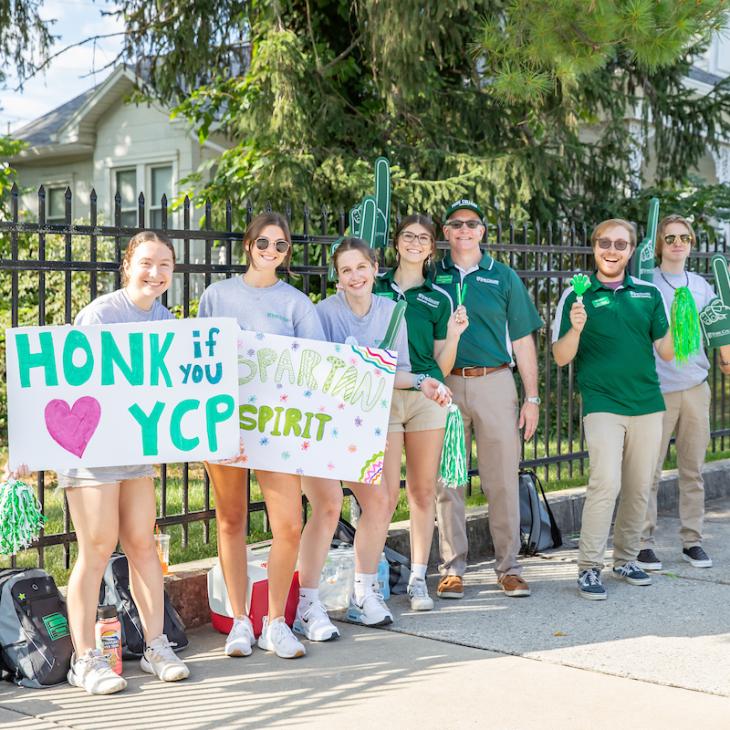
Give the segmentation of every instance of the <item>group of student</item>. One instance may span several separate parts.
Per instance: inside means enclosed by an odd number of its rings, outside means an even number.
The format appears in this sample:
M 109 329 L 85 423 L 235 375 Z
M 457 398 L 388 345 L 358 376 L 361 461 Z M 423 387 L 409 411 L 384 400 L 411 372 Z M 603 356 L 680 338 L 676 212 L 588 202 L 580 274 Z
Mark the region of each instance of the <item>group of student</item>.
M 315 306 L 306 295 L 278 278 L 291 259 L 292 241 L 286 218 L 275 212 L 255 216 L 243 236 L 246 273 L 211 284 L 201 296 L 198 317 L 233 316 L 244 330 L 378 347 L 399 299 L 407 302 L 405 321 L 393 345 L 398 357 L 381 484 L 346 483 L 362 509 L 355 537 L 355 579 L 347 619 L 370 626 L 388 625 L 394 619 L 377 586 L 377 567 L 400 491 L 402 450 L 406 452 L 406 487 L 411 519 L 411 573 L 408 594 L 412 610 L 430 610 L 435 606 L 426 586 L 426 569 L 437 516 L 441 559 L 438 597 L 462 598 L 467 549 L 463 489 L 444 488 L 437 480 L 448 403 L 453 399 L 463 414 L 468 445 L 475 435 L 481 485 L 488 499 L 498 581 L 507 597 L 529 596 L 531 588 L 521 576 L 517 480 L 521 435 L 531 439 L 538 423 L 537 362 L 533 334 L 543 323 L 517 273 L 480 249 L 486 229 L 483 212 L 474 201 L 459 200 L 445 212 L 443 230 L 450 251 L 435 264 L 437 231 L 429 217 L 411 214 L 400 221 L 393 238 L 395 268 L 380 275 L 374 251 L 361 238 L 343 238 L 332 255 L 338 291 Z M 576 360 L 591 466 L 579 550 L 579 592 L 587 598 L 606 598 L 600 575 L 615 499 L 621 493 L 614 543 L 614 574 L 634 585 L 651 582 L 645 570 L 662 567 L 652 549 L 656 515 L 656 480 L 671 433 L 677 428 L 684 553 L 694 566 L 710 563 L 701 546 L 703 503 L 701 467 L 709 435 L 707 359 L 703 352 L 686 368 L 673 367 L 665 301 L 675 286 L 687 284 L 700 305 L 713 296 L 703 279 L 683 270 L 695 235 L 687 221 L 674 215 L 659 225 L 657 274 L 666 284 L 654 286 L 625 275 L 625 268 L 637 243 L 632 225 L 617 218 L 597 225 L 592 240 L 597 269 L 582 302 L 568 289 L 560 300 L 554 325 L 553 351 L 559 366 Z M 190 673 L 163 632 L 163 577 L 153 538 L 156 510 L 153 467 L 129 465 L 111 468 L 75 469 L 59 473 L 78 539 L 78 555 L 69 580 L 67 596 L 70 629 L 75 651 L 67 680 L 91 694 L 110 694 L 125 688 L 126 680 L 113 672 L 95 644 L 94 633 L 99 585 L 110 555 L 120 541 L 129 561 L 131 590 L 139 610 L 146 646 L 140 668 L 164 681 L 184 680 Z M 302 657 L 307 651 L 296 633 L 311 641 L 328 641 L 340 635 L 317 596 L 320 576 L 342 507 L 342 482 L 256 469 L 273 534 L 268 563 L 268 611 L 257 646 L 285 658 Z M 219 559 L 235 619 L 223 650 L 230 657 L 250 656 L 256 638 L 247 614 L 246 493 L 247 471 L 229 461 L 204 463 L 214 490 Z M 158 299 L 171 285 L 176 255 L 169 239 L 147 230 L 131 238 L 122 263 L 123 288 L 100 297 L 79 312 L 75 325 L 151 321 L 173 318 Z M 286 601 L 297 564 L 301 591 L 292 632 L 284 618 Z M 525 392 L 522 406 L 511 374 L 516 363 Z M 302 525 L 301 493 L 311 505 L 311 517 Z M 655 366 L 654 349 L 666 365 Z

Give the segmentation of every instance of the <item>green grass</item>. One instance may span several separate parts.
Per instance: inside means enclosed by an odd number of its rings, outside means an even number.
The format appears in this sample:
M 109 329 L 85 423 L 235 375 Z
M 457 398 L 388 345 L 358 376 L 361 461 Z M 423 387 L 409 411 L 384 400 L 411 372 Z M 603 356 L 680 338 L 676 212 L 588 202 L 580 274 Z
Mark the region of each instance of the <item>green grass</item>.
M 171 535 L 170 554 L 170 564 L 176 564 L 211 557 L 217 554 L 215 519 L 210 519 L 207 524 L 208 538 L 206 543 L 206 526 L 203 521 L 192 522 L 187 527 L 187 540 L 184 540 L 184 529 L 182 525 L 170 525 L 164 531 Z M 567 463 L 560 465 L 560 479 L 557 465 L 539 468 L 537 472 L 547 491 L 552 492 L 587 484 L 589 476 L 588 460 L 584 472 L 581 476 L 578 463 L 574 463 L 574 476 L 569 478 L 569 467 Z M 46 472 L 44 513 L 47 519 L 45 532 L 49 535 L 65 532 L 64 523 L 63 495 L 52 480 L 54 472 Z M 166 514 L 170 516 L 183 514 L 183 492 L 182 467 L 178 465 L 168 466 L 167 487 L 167 505 Z M 199 464 L 191 464 L 189 469 L 188 490 L 188 511 L 192 513 L 206 509 L 203 466 Z M 67 559 L 63 546 L 47 546 L 44 551 L 44 567 L 60 585 L 66 584 L 70 570 L 66 567 Z M 270 539 L 271 534 L 264 529 L 264 512 L 253 512 L 250 517 L 250 528 L 249 543 Z M 19 567 L 36 567 L 39 562 L 39 550 L 29 549 L 18 554 L 16 561 Z M 481 491 L 479 477 L 472 479 L 472 493 L 466 500 L 468 506 L 484 505 L 486 501 Z M 402 489 L 392 521 L 408 520 L 409 514 L 406 492 Z M 730 458 L 730 450 L 707 451 L 706 462 Z M 251 487 L 251 501 L 259 501 L 263 498 L 254 477 Z M 68 566 L 72 566 L 77 554 L 75 541 L 69 544 Z M 673 468 L 677 465 L 673 449 L 665 464 L 665 468 Z M 350 516 L 350 504 L 347 498 L 343 506 L 343 515 L 347 520 Z M 10 557 L 1 557 L 0 567 L 10 567 Z M 160 504 L 160 490 L 157 489 L 158 515 L 161 515 Z M 210 501 L 211 508 L 215 507 L 211 488 Z

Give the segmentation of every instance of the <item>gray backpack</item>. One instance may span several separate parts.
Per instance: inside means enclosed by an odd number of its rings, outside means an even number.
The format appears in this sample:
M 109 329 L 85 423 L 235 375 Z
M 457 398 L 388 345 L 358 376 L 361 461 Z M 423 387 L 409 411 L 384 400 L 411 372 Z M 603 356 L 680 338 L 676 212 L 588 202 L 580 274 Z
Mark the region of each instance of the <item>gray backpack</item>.
M 65 601 L 60 594 L 52 577 L 42 569 L 9 569 L 0 571 L 0 653 L 2 670 L 7 678 L 22 686 L 32 688 L 43 688 L 66 681 L 73 649 L 69 632 Z
M 562 537 L 561 532 L 556 522 L 541 483 L 534 471 L 526 470 L 521 470 L 519 476 L 520 530 L 522 546 L 520 553 L 527 555 L 532 555 L 545 550 L 556 548 L 562 546 Z

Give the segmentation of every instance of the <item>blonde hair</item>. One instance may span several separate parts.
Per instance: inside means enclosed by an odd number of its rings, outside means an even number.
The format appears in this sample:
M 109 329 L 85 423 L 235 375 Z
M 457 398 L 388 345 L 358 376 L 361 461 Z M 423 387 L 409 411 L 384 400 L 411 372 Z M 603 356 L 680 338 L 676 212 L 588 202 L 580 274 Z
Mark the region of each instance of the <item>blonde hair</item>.
M 141 231 L 133 236 L 128 243 L 120 268 L 122 279 L 122 284 L 126 287 L 129 278 L 126 270 L 130 267 L 134 252 L 139 245 L 146 242 L 156 242 L 164 245 L 171 251 L 173 262 L 173 269 L 176 262 L 176 256 L 174 247 L 171 240 L 165 235 L 154 231 Z
M 657 263 L 661 264 L 664 241 L 664 234 L 667 227 L 673 223 L 678 223 L 684 225 L 691 238 L 690 246 L 696 245 L 696 237 L 692 226 L 688 220 L 682 216 L 677 214 L 672 214 L 663 218 L 658 224 L 655 245 L 655 256 Z
M 596 242 L 607 228 L 614 226 L 619 226 L 624 228 L 627 232 L 629 236 L 629 245 L 633 248 L 635 248 L 637 244 L 636 232 L 634 227 L 628 220 L 617 218 L 613 218 L 602 221 L 595 226 L 591 235 L 591 245 L 595 248 Z

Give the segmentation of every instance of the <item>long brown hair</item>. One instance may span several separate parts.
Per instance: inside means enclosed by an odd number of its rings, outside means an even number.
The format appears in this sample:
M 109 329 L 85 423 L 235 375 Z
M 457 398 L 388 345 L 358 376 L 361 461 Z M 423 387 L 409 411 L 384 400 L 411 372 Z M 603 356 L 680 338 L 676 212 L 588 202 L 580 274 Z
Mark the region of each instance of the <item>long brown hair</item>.
M 174 247 L 171 240 L 165 235 L 161 233 L 153 231 L 141 231 L 133 236 L 128 243 L 120 268 L 122 279 L 122 284 L 126 286 L 128 282 L 128 277 L 127 270 L 131 263 L 134 252 L 139 245 L 146 242 L 157 242 L 164 245 L 170 250 L 173 260 L 173 269 L 176 262 L 176 256 Z
M 343 253 L 349 251 L 359 251 L 374 267 L 377 263 L 375 252 L 364 239 L 353 237 L 345 237 L 340 243 L 334 251 L 332 260 L 334 272 L 337 273 L 338 263 L 339 256 Z
M 397 227 L 394 235 L 392 244 L 396 254 L 396 269 L 399 265 L 399 255 L 397 249 L 397 241 L 399 237 L 406 228 L 411 225 L 418 224 L 425 228 L 431 239 L 431 251 L 428 258 L 423 263 L 422 272 L 424 277 L 428 276 L 431 266 L 433 257 L 436 251 L 436 229 L 431 219 L 427 216 L 423 214 L 418 213 L 406 216 L 402 219 Z
M 256 239 L 260 237 L 261 233 L 269 225 L 280 227 L 285 239 L 290 245 L 283 263 L 288 270 L 292 254 L 292 240 L 288 222 L 285 216 L 277 212 L 273 212 L 262 213 L 254 217 L 249 224 L 244 234 L 243 241 L 243 246 L 247 264 L 251 267 L 256 268 L 251 255 L 251 247 Z

